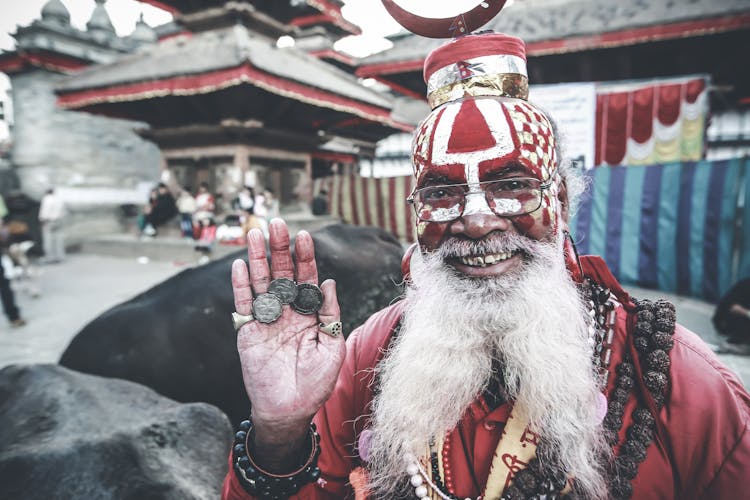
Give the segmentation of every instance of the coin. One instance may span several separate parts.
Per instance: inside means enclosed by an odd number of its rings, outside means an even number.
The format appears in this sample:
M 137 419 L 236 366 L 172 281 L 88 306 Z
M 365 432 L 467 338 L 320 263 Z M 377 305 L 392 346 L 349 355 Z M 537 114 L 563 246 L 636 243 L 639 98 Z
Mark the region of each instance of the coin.
M 297 296 L 292 304 L 293 308 L 297 311 L 303 314 L 315 314 L 320 308 L 322 306 L 323 298 L 322 292 L 319 287 L 313 284 L 305 283 L 301 283 L 297 285 Z
M 295 299 L 297 295 L 297 286 L 293 280 L 286 278 L 280 278 L 273 280 L 269 285 L 267 292 L 278 297 L 282 304 L 291 304 Z
M 282 312 L 282 304 L 279 298 L 274 295 L 268 293 L 264 293 L 256 297 L 253 302 L 253 315 L 259 322 L 266 323 L 271 323 L 277 320 L 280 316 Z

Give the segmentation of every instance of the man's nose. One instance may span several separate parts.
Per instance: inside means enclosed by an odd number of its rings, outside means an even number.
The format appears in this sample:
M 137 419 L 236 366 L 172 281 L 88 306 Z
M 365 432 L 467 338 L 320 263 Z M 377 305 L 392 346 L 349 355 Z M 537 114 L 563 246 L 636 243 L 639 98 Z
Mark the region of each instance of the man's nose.
M 450 232 L 455 235 L 463 235 L 472 239 L 480 239 L 495 231 L 499 231 L 504 232 L 510 229 L 512 226 L 510 219 L 499 216 L 491 212 L 477 212 L 469 214 L 464 214 L 451 225 Z

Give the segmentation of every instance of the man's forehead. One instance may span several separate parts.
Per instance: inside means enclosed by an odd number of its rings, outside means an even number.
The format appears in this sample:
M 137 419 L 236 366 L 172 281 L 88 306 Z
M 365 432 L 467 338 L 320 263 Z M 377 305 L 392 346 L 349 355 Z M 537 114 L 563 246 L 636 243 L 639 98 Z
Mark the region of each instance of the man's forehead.
M 493 98 L 469 98 L 449 103 L 436 109 L 422 122 L 415 136 L 413 155 L 415 174 L 419 183 L 426 173 L 448 176 L 454 182 L 461 178 L 470 183 L 470 177 L 486 178 L 491 177 L 499 171 L 511 167 L 524 170 L 526 174 L 544 180 L 551 178 L 556 168 L 555 141 L 551 124 L 543 113 L 527 102 L 515 99 L 504 100 Z

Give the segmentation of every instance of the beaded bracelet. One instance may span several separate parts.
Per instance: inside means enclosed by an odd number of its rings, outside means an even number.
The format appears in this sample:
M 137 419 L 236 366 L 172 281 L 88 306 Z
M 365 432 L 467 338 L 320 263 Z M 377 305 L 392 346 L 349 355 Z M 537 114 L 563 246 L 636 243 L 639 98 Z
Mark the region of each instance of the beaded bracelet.
M 265 499 L 282 500 L 298 492 L 304 485 L 316 481 L 320 475 L 320 470 L 317 465 L 318 458 L 320 453 L 320 436 L 316 430 L 316 425 L 312 423 L 309 431 L 311 452 L 309 456 L 303 465 L 296 471 L 289 474 L 279 475 L 267 472 L 260 468 L 253 460 L 248 451 L 248 441 L 253 428 L 252 420 L 244 420 L 240 425 L 233 444 L 233 466 L 237 477 L 240 483 L 249 494 Z

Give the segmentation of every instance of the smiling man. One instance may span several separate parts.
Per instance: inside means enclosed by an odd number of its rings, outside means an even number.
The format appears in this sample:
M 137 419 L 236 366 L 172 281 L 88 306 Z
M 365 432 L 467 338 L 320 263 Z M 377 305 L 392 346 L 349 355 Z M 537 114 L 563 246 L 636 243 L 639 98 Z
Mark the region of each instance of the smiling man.
M 318 293 L 313 244 L 305 231 L 296 237 L 296 262 L 290 257 L 288 228 L 278 218 L 270 224 L 271 265 L 269 269 L 263 236 L 257 229 L 248 233 L 248 266 L 238 259 L 232 266 L 238 348 L 253 415 L 237 432 L 224 489 L 224 499 L 265 498 L 333 499 L 350 498 L 512 499 L 568 496 L 584 498 L 729 498 L 748 487 L 746 475 L 750 461 L 750 436 L 747 432 L 750 398 L 737 378 L 721 364 L 696 336 L 675 323 L 675 307 L 665 302 L 635 301 L 620 287 L 599 257 L 578 257 L 567 233 L 569 211 L 582 184 L 560 157 L 555 131 L 545 113 L 528 102 L 523 42 L 499 33 L 461 36 L 436 50 L 424 64 L 432 111 L 417 129 L 413 148 L 416 188 L 409 201 L 415 208 L 419 246 L 405 256 L 406 293 L 402 300 L 378 313 L 343 342 L 334 282 L 323 282 Z

